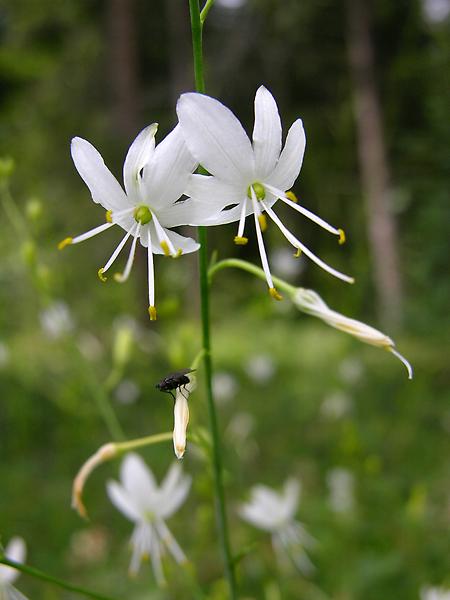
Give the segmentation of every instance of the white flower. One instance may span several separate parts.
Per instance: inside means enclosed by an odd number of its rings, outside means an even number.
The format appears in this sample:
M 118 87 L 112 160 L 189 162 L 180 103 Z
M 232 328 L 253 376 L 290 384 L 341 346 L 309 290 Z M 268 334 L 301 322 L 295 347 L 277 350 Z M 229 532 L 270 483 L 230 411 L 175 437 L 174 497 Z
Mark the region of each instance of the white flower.
M 123 273 L 114 275 L 118 282 L 125 282 L 131 272 L 138 238 L 148 252 L 149 313 L 151 320 L 156 320 L 154 281 L 153 254 L 162 254 L 176 258 L 183 253 L 195 252 L 200 245 L 192 239 L 184 237 L 169 229 L 190 222 L 189 205 L 179 200 L 183 193 L 189 176 L 195 169 L 197 164 L 187 149 L 178 125 L 155 149 L 155 136 L 158 124 L 152 124 L 143 130 L 134 141 L 128 151 L 123 168 L 123 176 L 126 193 L 105 165 L 101 155 L 88 141 L 77 137 L 72 140 L 71 148 L 72 158 L 79 173 L 91 192 L 94 202 L 101 204 L 106 211 L 106 223 L 74 238 L 68 237 L 59 244 L 60 249 L 70 244 L 76 244 L 97 235 L 116 224 L 126 231 L 125 235 L 104 266 L 98 272 L 100 279 L 106 281 L 105 274 L 113 264 L 128 240 L 132 238 L 130 253 Z
M 287 556 L 291 559 L 300 571 L 304 573 L 310 573 L 314 568 L 303 547 L 312 547 L 316 541 L 306 532 L 302 524 L 294 519 L 299 503 L 301 487 L 299 482 L 294 479 L 288 479 L 285 483 L 282 493 L 278 493 L 272 489 L 262 485 L 258 485 L 252 488 L 250 501 L 240 506 L 239 513 L 242 518 L 256 527 L 272 534 L 272 543 L 274 550 L 281 561 Z
M 186 562 L 185 555 L 163 520 L 175 513 L 187 497 L 191 484 L 191 478 L 183 473 L 179 463 L 173 463 L 159 488 L 151 471 L 137 454 L 128 453 L 122 463 L 120 473 L 121 484 L 110 480 L 107 485 L 107 491 L 111 501 L 135 526 L 131 539 L 132 555 L 130 566 L 130 574 L 137 574 L 142 558 L 150 556 L 155 576 L 159 585 L 164 585 L 165 581 L 162 565 L 162 559 L 166 546 L 179 564 Z
M 18 577 L 20 573 L 19 571 L 11 567 L 4 565 L 0 565 L 0 600 L 27 600 L 25 596 L 12 585 Z M 13 537 L 6 547 L 4 553 L 6 558 L 18 563 L 22 563 L 25 561 L 26 553 L 26 546 L 24 540 L 19 537 Z
M 421 600 L 450 600 L 450 589 L 441 587 L 440 588 L 436 587 L 428 587 L 428 586 L 421 589 L 420 596 Z
M 283 150 L 281 121 L 276 103 L 271 93 L 262 85 L 257 91 L 255 99 L 255 120 L 252 143 L 233 113 L 218 101 L 210 97 L 196 93 L 182 94 L 177 105 L 178 117 L 186 143 L 194 156 L 212 176 L 193 175 L 185 192 L 198 207 L 198 213 L 190 223 L 197 225 L 214 225 L 239 221 L 235 244 L 246 244 L 248 240 L 244 235 L 246 217 L 253 213 L 260 255 L 270 294 L 277 299 L 282 299 L 274 287 L 263 240 L 262 232 L 266 226 L 266 214 L 270 217 L 290 243 L 297 249 L 297 257 L 302 252 L 324 269 L 344 281 L 353 283 L 353 279 L 328 266 L 289 231 L 271 207 L 279 199 L 330 232 L 338 236 L 341 243 L 345 240 L 343 231 L 333 227 L 304 207 L 299 204 L 294 194 L 289 191 L 300 173 L 306 142 L 302 121 L 298 119 L 290 127 Z M 218 212 L 213 218 L 205 208 L 208 204 Z

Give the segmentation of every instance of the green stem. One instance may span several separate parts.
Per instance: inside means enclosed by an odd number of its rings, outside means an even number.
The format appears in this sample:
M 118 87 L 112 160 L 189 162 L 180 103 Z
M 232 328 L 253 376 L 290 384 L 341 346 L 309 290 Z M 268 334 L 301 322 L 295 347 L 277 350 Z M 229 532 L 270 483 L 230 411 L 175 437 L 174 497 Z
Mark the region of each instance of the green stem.
M 24 573 L 47 582 L 51 583 L 69 591 L 99 600 L 114 600 L 112 598 L 93 592 L 81 587 L 73 585 L 63 580 L 54 577 L 42 571 L 24 564 L 18 563 L 0 555 L 0 563 L 6 565 Z
M 206 0 L 205 4 L 202 10 L 201 9 L 200 18 L 202 27 L 204 23 L 211 8 L 214 3 L 215 0 Z
M 226 268 L 238 268 L 254 275 L 265 282 L 266 279 L 264 271 L 260 268 L 249 262 L 239 259 L 225 259 L 218 262 L 211 266 L 208 272 L 210 282 L 216 273 Z M 272 276 L 273 281 L 277 288 L 288 293 L 294 293 L 297 288 L 277 277 Z
M 172 432 L 166 432 L 164 433 L 156 434 L 148 436 L 114 444 L 117 453 L 124 453 L 134 449 L 162 442 L 171 440 L 173 435 Z
M 225 566 L 225 574 L 228 584 L 230 598 L 234 600 L 237 596 L 234 565 L 229 538 L 223 479 L 223 470 L 220 439 L 212 387 L 212 374 L 213 370 L 211 356 L 209 295 L 208 266 L 207 231 L 205 227 L 199 227 L 198 232 L 200 245 L 199 256 L 200 291 L 203 346 L 204 354 L 203 358 L 205 371 L 206 393 L 212 442 L 212 464 L 214 477 L 216 517 L 220 542 L 222 549 Z M 200 14 L 199 0 L 189 0 L 193 49 L 194 69 L 196 89 L 199 93 L 204 93 L 205 89 L 203 69 L 202 37 L 202 28 L 206 12 L 202 22 Z M 207 10 L 208 2 L 203 9 Z

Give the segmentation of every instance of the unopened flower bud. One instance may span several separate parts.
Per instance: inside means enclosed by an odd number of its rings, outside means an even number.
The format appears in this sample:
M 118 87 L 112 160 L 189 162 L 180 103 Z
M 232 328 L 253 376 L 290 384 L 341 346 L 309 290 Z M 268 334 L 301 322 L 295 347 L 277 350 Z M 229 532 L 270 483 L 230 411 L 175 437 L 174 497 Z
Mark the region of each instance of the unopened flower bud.
M 299 310 L 320 319 L 329 325 L 335 328 L 345 332 L 357 338 L 362 342 L 386 349 L 397 357 L 404 365 L 408 372 L 408 377 L 412 380 L 412 368 L 408 361 L 400 354 L 396 351 L 394 341 L 388 336 L 376 329 L 360 321 L 345 316 L 340 313 L 329 308 L 328 306 L 316 292 L 302 288 L 297 288 L 291 295 L 292 300 Z

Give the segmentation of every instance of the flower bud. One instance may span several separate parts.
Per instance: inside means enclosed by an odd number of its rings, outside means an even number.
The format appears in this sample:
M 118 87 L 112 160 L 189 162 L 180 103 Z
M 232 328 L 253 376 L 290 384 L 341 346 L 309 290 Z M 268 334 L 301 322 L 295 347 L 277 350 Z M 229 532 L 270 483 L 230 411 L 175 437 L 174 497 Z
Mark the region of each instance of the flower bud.
M 340 313 L 329 308 L 328 306 L 316 292 L 302 288 L 296 288 L 291 294 L 292 300 L 299 310 L 320 319 L 329 325 L 353 336 L 365 343 L 386 349 L 397 357 L 403 363 L 407 370 L 409 378 L 412 379 L 412 368 L 408 361 L 400 354 L 395 349 L 395 343 L 391 338 L 378 330 L 360 321 L 345 316 Z

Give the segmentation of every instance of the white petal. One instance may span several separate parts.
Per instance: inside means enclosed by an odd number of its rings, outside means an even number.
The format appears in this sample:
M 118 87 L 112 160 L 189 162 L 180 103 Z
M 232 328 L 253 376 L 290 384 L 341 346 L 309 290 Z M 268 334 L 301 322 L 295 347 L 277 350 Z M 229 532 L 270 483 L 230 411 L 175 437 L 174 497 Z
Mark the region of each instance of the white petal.
M 122 483 L 128 495 L 139 508 L 144 512 L 152 505 L 153 499 L 158 489 L 157 484 L 152 473 L 140 456 L 134 453 L 128 453 L 122 462 L 120 473 Z
M 129 149 L 124 163 L 123 174 L 125 189 L 128 195 L 137 198 L 139 197 L 139 181 L 141 177 L 140 172 L 150 160 L 153 154 L 155 147 L 155 137 L 158 127 L 158 123 L 153 123 L 141 131 L 131 145 Z
M 87 141 L 78 137 L 74 137 L 71 143 L 71 151 L 72 157 L 78 172 L 90 190 L 94 202 L 99 203 L 107 210 L 121 210 L 129 207 L 131 203 L 118 182 L 106 166 L 99 152 Z
M 292 479 L 288 479 L 284 485 L 283 502 L 283 510 L 286 516 L 286 520 L 291 520 L 294 516 L 297 510 L 299 502 L 301 487 L 299 481 Z
M 164 228 L 164 231 L 177 252 L 180 248 L 183 254 L 191 253 L 197 251 L 201 245 L 191 238 L 183 236 L 175 232 L 168 229 Z M 152 242 L 153 240 L 152 248 L 154 254 L 164 254 L 163 250 L 157 242 L 157 238 L 156 233 L 154 234 L 152 229 Z M 141 242 L 145 245 L 146 240 L 141 237 Z
M 214 215 L 218 211 L 213 211 L 213 205 L 195 201 L 191 198 L 185 200 L 181 200 L 164 210 L 163 215 L 163 219 L 160 221 L 163 226 L 171 228 L 186 225 L 198 225 L 209 224 Z
M 25 541 L 19 537 L 13 537 L 5 548 L 5 556 L 12 561 L 19 563 L 24 563 L 26 556 L 26 548 Z M 0 586 L 2 582 L 7 583 L 13 583 L 21 573 L 19 571 L 11 567 L 4 565 L 0 565 Z
M 293 124 L 289 130 L 284 147 L 282 151 L 278 162 L 273 171 L 266 182 L 285 191 L 290 189 L 299 175 L 303 160 L 306 144 L 306 138 L 302 122 L 299 118 Z
M 172 204 L 183 194 L 190 176 L 198 164 L 189 151 L 184 141 L 179 125 L 177 125 L 156 148 L 149 164 L 144 170 L 141 191 L 144 201 L 157 211 L 159 218 L 163 219 L 163 210 Z
M 176 487 L 172 489 L 171 495 L 166 493 L 160 497 L 162 500 L 161 507 L 159 514 L 162 518 L 168 518 L 179 509 L 179 508 L 185 501 L 189 493 L 192 481 L 191 477 L 187 475 L 183 475 L 178 481 Z M 181 469 L 179 463 L 178 465 Z
M 266 531 L 272 531 L 273 527 L 273 520 L 270 515 L 260 506 L 252 503 L 242 505 L 239 510 L 239 516 L 256 527 Z
M 255 98 L 255 120 L 253 134 L 253 147 L 255 159 L 255 167 L 257 177 L 265 178 L 274 168 L 280 156 L 281 148 L 281 133 L 282 135 L 281 123 L 276 102 L 271 93 L 262 85 L 257 91 Z
M 170 551 L 178 564 L 182 564 L 187 561 L 186 557 L 183 551 L 167 526 L 164 521 L 160 520 L 155 523 L 155 526 L 161 538 L 161 541 L 166 544 L 167 547 Z
M 253 182 L 255 169 L 253 150 L 249 139 L 237 118 L 231 111 L 218 101 L 207 96 L 195 93 L 182 94 L 177 104 L 177 113 L 186 143 L 193 154 L 201 164 L 205 168 L 212 174 L 229 183 L 238 183 L 244 181 L 249 181 L 247 185 Z
M 115 481 L 110 480 L 107 484 L 107 492 L 110 499 L 117 509 L 129 519 L 135 523 L 143 518 L 141 509 L 137 506 L 135 501 L 122 486 Z
M 3 588 L 0 582 L 0 600 L 29 600 L 21 592 L 11 585 L 7 583 Z
M 185 192 L 186 195 L 205 204 L 210 204 L 212 208 L 220 207 L 221 208 L 231 204 L 236 204 L 240 202 L 247 192 L 246 186 L 229 183 L 220 180 L 215 177 L 196 174 L 190 176 Z

